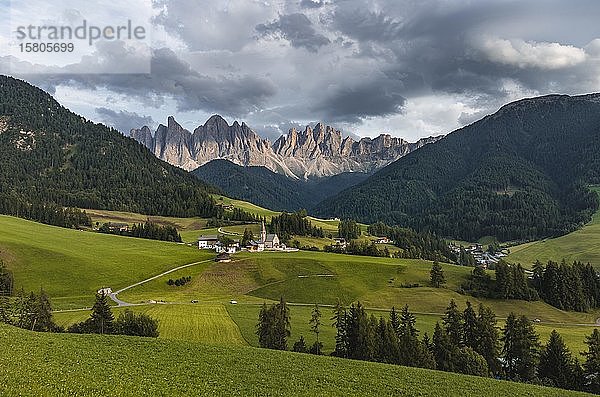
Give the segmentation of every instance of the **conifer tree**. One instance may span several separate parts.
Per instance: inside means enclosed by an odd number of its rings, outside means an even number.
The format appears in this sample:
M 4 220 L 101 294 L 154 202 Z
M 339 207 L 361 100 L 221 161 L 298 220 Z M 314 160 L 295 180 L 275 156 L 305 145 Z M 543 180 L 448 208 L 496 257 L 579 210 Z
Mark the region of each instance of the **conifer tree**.
M 112 311 L 108 303 L 108 297 L 103 291 L 96 294 L 95 302 L 92 308 L 91 321 L 91 325 L 93 328 L 92 332 L 102 334 L 108 334 L 112 333 L 113 329 L 114 315 L 113 317 Z
M 408 305 L 405 305 L 401 311 L 400 322 L 400 335 L 408 335 L 412 337 L 417 337 L 419 332 L 415 327 L 416 321 L 416 317 L 409 310 Z
M 488 365 L 489 370 L 494 374 L 498 374 L 500 370 L 499 356 L 500 352 L 499 339 L 499 331 L 498 331 L 496 318 L 494 313 L 489 307 L 485 307 L 481 303 L 478 310 L 477 325 L 477 345 L 474 349 L 484 357 Z
M 341 303 L 339 299 L 338 299 L 334 308 L 334 312 L 331 320 L 333 321 L 332 326 L 336 328 L 335 349 L 332 355 L 339 357 L 347 357 L 348 350 L 347 327 L 347 320 L 346 322 L 347 315 L 345 307 Z
M 443 371 L 454 371 L 454 357 L 457 349 L 450 339 L 444 328 L 438 323 L 436 323 L 432 339 L 433 345 L 433 354 L 437 369 Z
M 317 304 L 315 304 L 311 314 L 311 318 L 309 322 L 311 330 L 316 336 L 315 350 L 314 354 L 321 355 L 321 350 L 322 344 L 320 343 L 319 336 L 321 324 L 321 313 Z
M 458 347 L 462 346 L 463 340 L 463 321 L 461 312 L 459 311 L 455 301 L 452 299 L 447 307 L 443 321 L 445 328 L 447 334 L 450 340 L 454 345 Z
M 595 394 L 600 394 L 600 332 L 598 329 L 594 329 L 591 335 L 586 337 L 585 342 L 588 350 L 582 353 L 585 358 L 585 362 L 583 363 L 584 375 L 584 382 L 585 390 Z
M 399 337 L 401 332 L 400 329 L 400 319 L 396 310 L 394 306 L 393 306 L 390 312 L 390 324 L 397 337 Z
M 301 335 L 299 340 L 294 343 L 292 350 L 293 352 L 304 353 L 308 353 L 308 349 L 307 348 L 306 343 L 302 335 Z
M 571 354 L 559 333 L 555 330 L 553 330 L 547 343 L 540 355 L 538 371 L 538 377 L 543 381 L 550 381 L 554 386 L 567 389 L 571 389 L 576 388 L 578 382 L 576 380 L 576 368 L 579 364 L 575 363 Z
M 502 354 L 504 361 L 504 369 L 508 378 L 524 381 L 531 381 L 535 376 L 535 371 L 539 356 L 539 336 L 536 332 L 530 320 L 523 316 L 517 318 L 514 313 L 510 313 L 507 319 L 503 332 L 502 340 L 504 344 Z
M 430 281 L 432 286 L 436 288 L 439 288 L 446 282 L 442 266 L 440 264 L 438 261 L 434 261 L 432 267 L 430 271 Z
M 477 316 L 474 309 L 469 301 L 467 301 L 465 310 L 463 311 L 464 331 L 464 345 L 468 347 L 472 348 L 476 350 L 479 344 L 479 325 L 477 320 Z

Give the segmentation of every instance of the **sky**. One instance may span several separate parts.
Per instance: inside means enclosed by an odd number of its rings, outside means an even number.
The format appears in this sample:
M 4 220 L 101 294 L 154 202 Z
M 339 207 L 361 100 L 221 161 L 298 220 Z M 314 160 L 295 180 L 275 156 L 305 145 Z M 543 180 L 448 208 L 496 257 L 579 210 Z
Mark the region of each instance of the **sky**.
M 488 0 L 134 0 L 112 11 L 104 2 L 89 1 L 85 10 L 64 7 L 70 15 L 83 15 L 88 21 L 142 17 L 149 27 L 149 73 L 109 73 L 125 65 L 142 65 L 140 48 L 125 47 L 117 41 L 100 41 L 80 59 L 63 58 L 63 64 L 25 60 L 7 49 L 14 41 L 14 31 L 0 30 L 0 72 L 21 78 L 52 93 L 60 103 L 90 119 L 106 123 L 124 132 L 147 125 L 154 129 L 172 114 L 186 129 L 193 130 L 213 114 L 220 114 L 230 122 L 244 121 L 259 134 L 272 140 L 292 128 L 323 121 L 350 135 L 374 137 L 384 132 L 413 141 L 426 136 L 444 134 L 475 121 L 513 100 L 554 93 L 581 94 L 600 91 L 600 3 L 596 0 Z M 0 0 L 0 15 L 14 11 L 17 1 Z

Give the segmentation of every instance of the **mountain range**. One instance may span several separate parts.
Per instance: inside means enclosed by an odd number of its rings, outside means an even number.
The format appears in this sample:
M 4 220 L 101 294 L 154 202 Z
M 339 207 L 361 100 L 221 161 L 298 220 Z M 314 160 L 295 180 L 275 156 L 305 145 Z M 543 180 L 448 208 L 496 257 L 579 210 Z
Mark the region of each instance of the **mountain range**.
M 568 233 L 591 219 L 591 215 L 598 207 L 598 197 L 588 189 L 589 184 L 600 184 L 600 93 L 580 96 L 553 95 L 521 100 L 504 106 L 498 112 L 451 133 L 439 141 L 407 155 L 375 173 L 363 182 L 327 199 L 314 208 L 317 215 L 327 216 L 350 217 L 368 223 L 379 221 L 413 227 L 420 230 L 428 230 L 444 236 L 473 241 L 483 236 L 495 236 L 502 240 L 529 240 Z
M 166 126 L 161 123 L 153 135 L 148 126 L 130 131 L 130 136 L 149 148 L 158 158 L 189 171 L 193 170 L 213 160 L 223 159 L 242 166 L 259 166 L 294 179 L 304 179 L 326 177 L 349 172 L 370 173 L 429 143 L 436 142 L 440 137 L 425 138 L 413 143 L 383 133 L 375 139 L 363 138 L 357 141 L 349 137 L 343 137 L 340 131 L 320 123 L 300 131 L 294 128 L 271 144 L 267 139 L 263 139 L 244 123 L 239 124 L 236 120 L 231 126 L 220 116 L 214 115 L 192 132 L 183 128 L 173 117 L 169 117 Z

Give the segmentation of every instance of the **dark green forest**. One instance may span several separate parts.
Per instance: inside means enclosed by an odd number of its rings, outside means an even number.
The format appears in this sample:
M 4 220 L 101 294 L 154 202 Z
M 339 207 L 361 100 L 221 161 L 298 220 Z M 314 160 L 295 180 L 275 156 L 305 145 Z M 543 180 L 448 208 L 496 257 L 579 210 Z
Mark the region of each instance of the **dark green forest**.
M 316 209 L 317 214 L 323 216 L 351 217 L 365 223 L 381 221 L 391 224 L 411 227 L 419 231 L 431 231 L 442 236 L 474 241 L 483 236 L 495 236 L 502 240 L 531 240 L 571 232 L 589 220 L 592 214 L 598 207 L 598 199 L 595 193 L 588 191 L 587 184 L 600 184 L 600 94 L 574 97 L 556 95 L 524 100 L 507 105 L 495 114 L 454 132 L 443 139 L 409 154 L 376 173 L 366 181 L 322 202 Z
M 296 211 L 302 209 L 311 209 L 318 203 L 326 198 L 334 195 L 347 188 L 365 180 L 369 174 L 359 173 L 343 173 L 335 176 L 302 180 L 296 180 L 274 172 L 264 167 L 243 167 L 226 160 L 213 160 L 191 172 L 198 178 L 222 189 L 228 196 L 248 201 L 263 207 L 278 211 Z
M 57 204 L 62 206 L 129 211 L 152 215 L 217 217 L 221 211 L 208 193 L 218 191 L 182 170 L 161 161 L 141 145 L 113 129 L 89 121 L 71 112 L 59 104 L 47 93 L 24 82 L 10 77 L 0 76 L 0 164 L 0 207 L 4 213 L 14 214 L 25 204 Z

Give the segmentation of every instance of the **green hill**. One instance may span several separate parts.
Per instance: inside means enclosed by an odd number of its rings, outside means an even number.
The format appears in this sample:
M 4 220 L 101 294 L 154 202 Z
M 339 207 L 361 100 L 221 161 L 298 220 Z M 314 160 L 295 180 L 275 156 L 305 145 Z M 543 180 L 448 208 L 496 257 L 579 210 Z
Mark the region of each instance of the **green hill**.
M 301 209 L 311 209 L 318 203 L 328 197 L 332 196 L 349 187 L 365 180 L 369 175 L 362 173 L 344 173 L 335 176 L 305 180 L 295 180 L 269 170 L 264 167 L 243 167 L 226 160 L 214 160 L 191 172 L 200 179 L 220 188 L 228 195 L 252 202 L 264 207 L 284 211 L 295 211 Z
M 593 217 L 592 221 L 581 229 L 561 237 L 546 239 L 512 247 L 510 249 L 511 252 L 507 259 L 509 261 L 522 264 L 528 266 L 532 264 L 537 260 L 544 262 L 551 260 L 560 262 L 563 258 L 569 262 L 578 261 L 585 263 L 590 263 L 596 266 L 600 266 L 600 210 Z M 596 187 L 592 189 L 600 195 L 600 187 Z
M 11 214 L 23 213 L 23 205 L 34 203 L 53 203 L 71 207 L 123 210 L 155 215 L 190 216 L 214 216 L 219 212 L 208 193 L 217 191 L 186 172 L 159 160 L 142 145 L 115 130 L 86 120 L 58 104 L 49 94 L 22 81 L 0 75 L 0 161 L 3 165 L 0 169 L 0 213 Z
M 390 224 L 406 225 L 421 230 L 430 230 L 445 236 L 474 242 L 484 236 L 495 236 L 501 240 L 530 240 L 566 234 L 585 224 L 598 207 L 598 198 L 583 185 L 600 183 L 600 94 L 573 97 L 556 95 L 522 100 L 505 106 L 496 113 L 450 134 L 443 139 L 409 154 L 376 173 L 364 182 L 324 201 L 317 208 L 317 215 L 354 218 L 369 223 L 380 220 Z
M 275 391 L 279 395 L 313 396 L 320 395 L 344 395 L 371 396 L 392 395 L 415 396 L 576 396 L 585 394 L 529 385 L 420 369 L 243 347 L 219 347 L 189 342 L 152 340 L 132 337 L 50 334 L 33 333 L 0 324 L 0 394 L 6 396 L 37 395 L 52 396 L 76 395 L 111 396 L 172 395 L 185 396 L 240 395 L 265 395 L 266 390 Z

